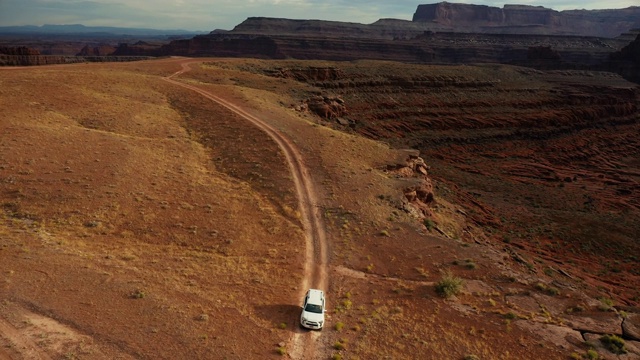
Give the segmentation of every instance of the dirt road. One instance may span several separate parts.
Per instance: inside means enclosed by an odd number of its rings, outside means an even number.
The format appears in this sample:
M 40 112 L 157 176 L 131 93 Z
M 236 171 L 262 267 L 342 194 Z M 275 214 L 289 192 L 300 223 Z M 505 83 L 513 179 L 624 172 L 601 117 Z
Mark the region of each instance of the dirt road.
M 190 65 L 201 61 L 185 59 L 181 64 L 182 68 L 171 76 L 164 78 L 167 82 L 193 91 L 225 107 L 245 119 L 249 121 L 269 135 L 279 146 L 287 159 L 298 197 L 299 209 L 304 227 L 306 240 L 305 273 L 295 301 L 300 301 L 308 288 L 315 288 L 327 290 L 327 270 L 326 235 L 322 216 L 318 209 L 316 192 L 307 167 L 299 150 L 288 138 L 264 121 L 242 109 L 238 106 L 211 93 L 197 86 L 176 80 L 178 76 L 190 71 Z M 321 332 L 309 332 L 296 327 L 296 331 L 292 337 L 288 347 L 289 355 L 295 359 L 313 359 L 321 356 L 316 349 Z

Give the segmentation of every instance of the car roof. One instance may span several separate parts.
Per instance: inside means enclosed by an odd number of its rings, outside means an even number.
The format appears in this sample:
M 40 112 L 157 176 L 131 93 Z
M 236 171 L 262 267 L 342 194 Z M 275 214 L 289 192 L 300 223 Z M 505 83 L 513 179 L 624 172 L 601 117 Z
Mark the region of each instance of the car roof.
M 309 301 L 313 303 L 321 303 L 324 298 L 324 293 L 322 290 L 314 289 L 309 289 L 308 294 Z

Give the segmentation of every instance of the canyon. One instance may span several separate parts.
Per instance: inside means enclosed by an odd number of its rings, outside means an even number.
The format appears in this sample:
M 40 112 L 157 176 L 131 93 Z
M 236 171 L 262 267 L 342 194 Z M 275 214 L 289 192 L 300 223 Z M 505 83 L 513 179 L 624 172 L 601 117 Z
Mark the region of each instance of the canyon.
M 461 4 L 442 3 L 418 6 L 412 20 L 382 19 L 372 24 L 252 17 L 230 30 L 165 42 L 144 41 L 73 45 L 77 55 L 45 55 L 35 46 L 1 46 L 0 65 L 40 65 L 73 62 L 97 62 L 80 65 L 40 66 L 1 69 L 0 96 L 8 108 L 0 122 L 0 251 L 6 280 L 0 283 L 0 359 L 28 357 L 29 351 L 94 358 L 163 358 L 193 354 L 194 358 L 302 358 L 300 348 L 311 345 L 307 358 L 578 359 L 633 359 L 640 356 L 640 90 L 640 9 L 557 11 L 535 6 L 507 5 L 502 8 Z M 305 333 L 298 328 L 299 298 L 310 270 L 327 275 L 328 325 L 322 333 Z M 317 214 L 326 250 L 304 251 L 308 213 Z M 458 294 L 443 298 L 436 285 L 448 275 L 461 280 Z M 299 175 L 315 186 L 311 197 L 298 199 Z M 42 324 L 55 324 L 65 341 L 55 339 Z M 306 167 L 291 170 L 291 156 Z M 612 338 L 624 344 L 622 349 L 609 346 Z M 295 150 L 283 152 L 279 139 Z M 310 256 L 322 264 L 305 265 Z

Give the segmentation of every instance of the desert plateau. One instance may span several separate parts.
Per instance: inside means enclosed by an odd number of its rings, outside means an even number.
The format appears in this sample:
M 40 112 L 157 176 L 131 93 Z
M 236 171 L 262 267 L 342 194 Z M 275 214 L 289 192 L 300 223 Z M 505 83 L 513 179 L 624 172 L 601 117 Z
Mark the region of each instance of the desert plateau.
M 454 360 L 567 359 L 640 359 L 640 18 L 637 7 L 605 12 L 550 12 L 540 8 L 510 5 L 503 9 L 442 3 L 419 6 L 412 21 L 385 19 L 370 25 L 251 17 L 233 30 L 155 43 L 88 43 L 60 40 L 64 52 L 43 55 L 41 40 L 0 40 L 0 158 L 0 360 L 61 359 L 450 359 Z M 326 291 L 325 328 L 314 331 L 300 328 L 301 300 L 309 287 Z M 592 27 L 604 15 L 609 27 Z

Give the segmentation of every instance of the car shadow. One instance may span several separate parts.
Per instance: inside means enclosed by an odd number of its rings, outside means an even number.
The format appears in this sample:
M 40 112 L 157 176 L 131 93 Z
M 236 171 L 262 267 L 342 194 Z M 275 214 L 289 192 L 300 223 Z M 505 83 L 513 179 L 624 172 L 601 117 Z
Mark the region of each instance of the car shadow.
M 274 305 L 270 305 L 256 306 L 254 307 L 256 314 L 261 318 L 272 323 L 274 327 L 293 332 L 299 332 L 301 328 L 299 321 L 302 308 L 301 306 L 286 304 L 276 304 Z

